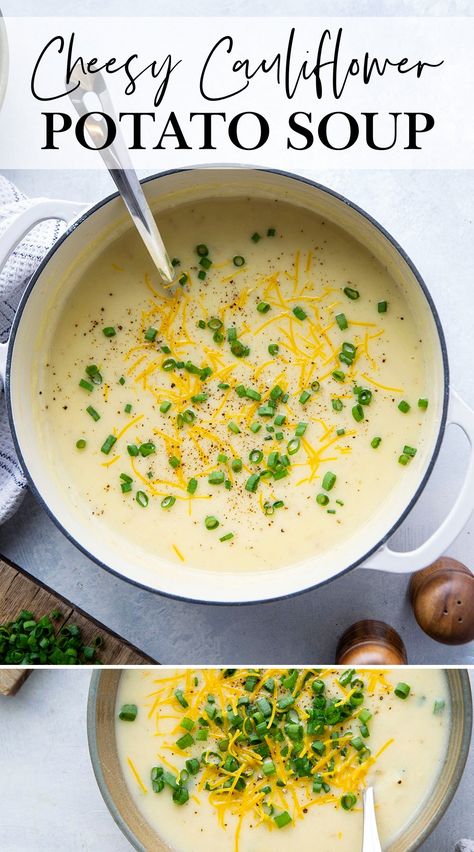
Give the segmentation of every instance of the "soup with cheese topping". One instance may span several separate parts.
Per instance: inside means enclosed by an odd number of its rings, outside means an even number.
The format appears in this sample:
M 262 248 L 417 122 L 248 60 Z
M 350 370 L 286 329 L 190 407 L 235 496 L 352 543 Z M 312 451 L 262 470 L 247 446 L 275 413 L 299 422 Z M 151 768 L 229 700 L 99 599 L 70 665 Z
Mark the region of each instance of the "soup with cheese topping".
M 444 764 L 449 728 L 450 710 L 446 678 L 442 671 L 430 669 L 370 670 L 305 669 L 163 670 L 128 670 L 121 675 L 116 704 L 116 737 L 121 769 L 134 802 L 164 844 L 156 847 L 181 852 L 205 852 L 216 849 L 226 852 L 276 852 L 313 848 L 316 836 L 318 852 L 354 852 L 362 845 L 362 792 L 368 784 L 374 787 L 378 828 L 385 849 L 426 803 Z
M 38 377 L 40 422 L 50 448 L 50 461 L 71 502 L 96 525 L 105 526 L 152 564 L 154 558 L 222 572 L 277 568 L 322 555 L 357 535 L 371 520 L 382 515 L 393 493 L 403 493 L 405 479 L 429 442 L 426 412 L 429 401 L 428 368 L 416 319 L 399 287 L 378 260 L 345 232 L 315 214 L 283 202 L 240 198 L 207 200 L 173 207 L 158 222 L 175 264 L 176 283 L 165 289 L 137 234 L 130 228 L 91 261 L 64 306 Z

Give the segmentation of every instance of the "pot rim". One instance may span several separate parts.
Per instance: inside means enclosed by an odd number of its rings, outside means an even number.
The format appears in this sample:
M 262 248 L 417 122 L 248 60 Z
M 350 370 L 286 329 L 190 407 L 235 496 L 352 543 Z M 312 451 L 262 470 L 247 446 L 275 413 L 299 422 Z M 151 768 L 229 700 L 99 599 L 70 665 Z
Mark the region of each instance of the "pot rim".
M 451 699 L 453 690 L 450 679 L 453 673 L 459 676 L 462 694 L 463 716 L 463 724 L 458 756 L 450 785 L 440 806 L 431 820 L 421 832 L 413 844 L 406 848 L 406 852 L 415 852 L 434 830 L 444 816 L 458 790 L 465 768 L 471 746 L 473 722 L 473 701 L 471 683 L 467 669 L 452 668 L 448 669 L 444 668 L 448 683 L 448 688 Z M 87 734 L 89 754 L 95 778 L 103 799 L 112 817 L 119 828 L 133 847 L 140 852 L 146 851 L 122 816 L 109 790 L 103 774 L 99 753 L 97 737 L 96 711 L 97 697 L 103 672 L 94 669 L 91 676 L 87 701 Z M 407 669 L 418 668 L 414 666 Z M 369 668 L 378 668 L 374 666 Z
M 383 236 L 398 253 L 411 271 L 424 295 L 435 324 L 442 359 L 444 383 L 441 415 L 437 435 L 426 470 L 413 496 L 397 520 L 382 538 L 357 560 L 331 576 L 304 588 L 275 596 L 241 601 L 209 600 L 163 591 L 125 575 L 104 562 L 92 553 L 87 546 L 79 543 L 52 511 L 36 485 L 26 464 L 16 432 L 12 408 L 10 379 L 15 339 L 30 294 L 51 259 L 70 235 L 88 218 L 110 202 L 120 197 L 118 192 L 112 193 L 91 206 L 69 226 L 61 237 L 55 242 L 41 262 L 24 291 L 14 318 L 8 343 L 5 379 L 5 392 L 7 412 L 15 449 L 31 490 L 44 510 L 66 538 L 89 559 L 113 575 L 137 587 L 169 599 L 210 606 L 245 606 L 285 600 L 310 592 L 331 582 L 358 567 L 383 546 L 404 521 L 421 496 L 431 475 L 440 450 L 446 427 L 450 387 L 450 378 L 447 348 L 443 328 L 434 301 L 419 271 L 401 246 L 379 222 L 363 209 L 336 191 L 307 177 L 275 168 L 220 163 L 207 165 L 195 165 L 167 170 L 146 177 L 139 182 L 145 184 L 171 175 L 202 170 L 243 170 L 268 173 L 303 183 L 340 201 L 363 218 Z

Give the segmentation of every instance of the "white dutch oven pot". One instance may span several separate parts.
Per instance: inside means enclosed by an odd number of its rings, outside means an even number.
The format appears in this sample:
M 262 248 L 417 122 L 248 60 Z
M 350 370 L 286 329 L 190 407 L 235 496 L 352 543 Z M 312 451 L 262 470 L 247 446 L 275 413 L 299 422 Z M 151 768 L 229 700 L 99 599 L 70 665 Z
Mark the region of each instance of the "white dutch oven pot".
M 409 309 L 415 314 L 431 368 L 430 405 L 425 415 L 425 443 L 406 471 L 402 485 L 391 494 L 380 494 L 380 510 L 348 541 L 342 541 L 328 553 L 272 571 L 255 572 L 233 573 L 198 569 L 186 564 L 178 565 L 128 547 L 125 540 L 74 508 L 48 462 L 51 451 L 35 417 L 35 385 L 36 365 L 48 349 L 48 339 L 54 328 L 64 303 L 85 265 L 100 248 L 130 226 L 121 198 L 114 194 L 78 216 L 80 206 L 64 201 L 41 201 L 20 215 L 0 241 L 0 264 L 4 262 L 26 232 L 40 220 L 54 218 L 72 222 L 64 236 L 54 245 L 29 284 L 17 312 L 8 346 L 1 359 L 6 365 L 6 390 L 11 426 L 18 454 L 33 492 L 62 531 L 91 558 L 110 571 L 138 585 L 170 596 L 210 603 L 243 603 L 286 597 L 317 586 L 361 564 L 393 572 L 409 572 L 425 566 L 438 557 L 462 530 L 474 507 L 474 414 L 450 388 L 445 340 L 436 310 L 426 287 L 415 267 L 390 235 L 368 215 L 347 200 L 324 187 L 291 174 L 258 169 L 218 167 L 167 172 L 145 180 L 143 189 L 153 210 L 157 213 L 177 204 L 208 197 L 247 196 L 277 198 L 311 210 L 349 232 L 385 265 L 404 293 Z M 458 424 L 468 437 L 471 447 L 464 483 L 444 522 L 422 546 L 408 553 L 391 551 L 386 542 L 416 502 L 429 479 L 448 422 Z

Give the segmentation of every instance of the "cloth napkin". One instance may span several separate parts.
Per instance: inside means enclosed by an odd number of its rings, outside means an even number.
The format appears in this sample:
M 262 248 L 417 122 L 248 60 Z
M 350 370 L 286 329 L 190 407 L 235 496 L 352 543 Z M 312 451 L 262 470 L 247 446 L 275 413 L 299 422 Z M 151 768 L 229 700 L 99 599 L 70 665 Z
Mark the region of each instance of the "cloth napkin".
M 31 230 L 11 255 L 5 265 L 0 270 L 0 343 L 7 343 L 14 315 L 22 294 L 33 273 L 52 245 L 66 229 L 66 224 L 58 220 L 49 220 L 41 223 Z M 26 492 L 27 484 L 15 451 L 7 417 L 5 396 L 2 389 L 0 397 L 0 524 L 12 516 L 20 505 Z M 0 236 L 6 231 L 15 217 L 32 202 L 4 177 L 0 174 Z

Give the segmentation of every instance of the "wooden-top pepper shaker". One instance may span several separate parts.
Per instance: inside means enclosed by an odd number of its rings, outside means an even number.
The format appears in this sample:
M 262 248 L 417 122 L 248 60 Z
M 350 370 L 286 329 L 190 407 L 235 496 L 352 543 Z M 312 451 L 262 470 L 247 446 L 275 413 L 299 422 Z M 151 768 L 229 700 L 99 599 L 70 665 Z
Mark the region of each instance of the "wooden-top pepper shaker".
M 447 557 L 442 557 L 429 566 L 413 574 L 409 587 L 409 595 L 415 617 L 422 630 L 433 639 L 444 644 L 458 645 L 474 640 L 474 575 L 466 566 L 454 559 Z
M 407 663 L 407 657 L 404 644 L 398 633 L 391 627 L 383 622 L 375 620 L 361 620 L 348 628 L 341 637 L 338 643 L 336 654 L 336 663 L 342 665 L 396 665 L 403 665 Z

